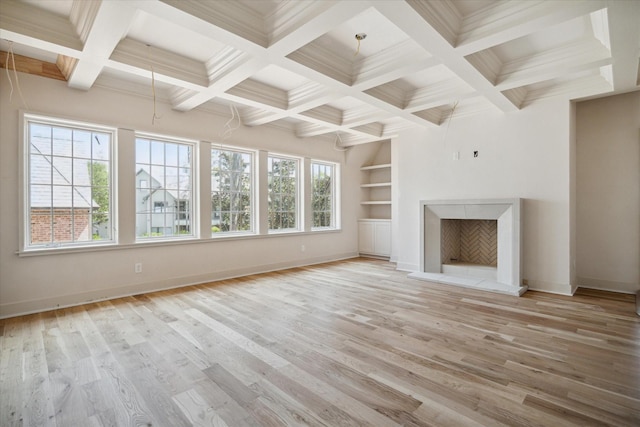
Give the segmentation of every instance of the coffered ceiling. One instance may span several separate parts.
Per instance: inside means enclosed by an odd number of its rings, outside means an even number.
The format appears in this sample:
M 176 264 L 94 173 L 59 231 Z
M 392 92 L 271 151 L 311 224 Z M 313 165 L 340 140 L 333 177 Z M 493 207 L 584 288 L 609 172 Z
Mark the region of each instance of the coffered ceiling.
M 171 103 L 173 109 L 187 112 L 197 107 L 238 108 L 244 125 L 285 124 L 302 137 L 318 135 L 338 136 L 346 146 L 388 139 L 409 126 L 437 127 L 452 117 L 489 110 L 505 113 L 514 112 L 550 97 L 577 99 L 639 89 L 640 27 L 640 0 L 528 0 L 524 1 L 456 0 L 287 1 L 269 0 L 101 0 L 2 0 L 0 7 L 0 49 L 58 64 L 70 88 L 88 90 L 97 85 L 150 94 L 152 67 L 157 94 Z M 354 35 L 367 34 L 360 44 Z

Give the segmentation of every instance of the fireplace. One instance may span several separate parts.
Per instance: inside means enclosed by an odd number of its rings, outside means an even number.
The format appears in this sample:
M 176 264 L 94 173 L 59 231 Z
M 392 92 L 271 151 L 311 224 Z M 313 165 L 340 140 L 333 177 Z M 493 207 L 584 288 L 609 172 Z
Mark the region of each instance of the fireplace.
M 520 295 L 528 289 L 522 283 L 520 267 L 521 263 L 521 199 L 510 199 L 420 201 L 421 233 L 421 271 L 412 273 L 410 277 L 426 280 L 516 295 Z

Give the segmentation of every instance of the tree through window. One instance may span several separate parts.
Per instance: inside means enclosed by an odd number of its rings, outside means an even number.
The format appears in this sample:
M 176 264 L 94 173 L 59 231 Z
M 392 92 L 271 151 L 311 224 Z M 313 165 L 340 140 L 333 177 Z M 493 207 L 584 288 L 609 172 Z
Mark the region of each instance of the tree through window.
M 316 229 L 327 228 L 336 228 L 336 217 L 335 182 L 336 168 L 335 164 L 315 161 L 311 161 L 311 168 L 312 207 L 313 217 L 312 228 Z
M 225 148 L 213 148 L 211 152 L 211 195 L 212 211 L 211 228 L 212 234 L 230 232 L 251 232 L 253 228 L 252 177 L 253 154 L 249 152 Z
M 268 156 L 268 224 L 269 230 L 276 230 L 281 231 L 298 229 L 299 207 L 298 199 L 299 189 L 299 167 L 300 161 L 297 159 L 284 157 Z

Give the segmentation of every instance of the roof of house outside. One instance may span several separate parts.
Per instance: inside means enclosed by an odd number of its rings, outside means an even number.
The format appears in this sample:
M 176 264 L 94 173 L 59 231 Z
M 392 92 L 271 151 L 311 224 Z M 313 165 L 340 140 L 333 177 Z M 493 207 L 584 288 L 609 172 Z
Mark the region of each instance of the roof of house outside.
M 90 208 L 95 209 L 100 206 L 92 198 L 91 180 L 89 170 L 89 166 L 91 162 L 90 153 L 74 152 L 75 156 L 88 158 L 74 158 L 66 156 L 42 155 L 43 151 L 38 147 L 50 143 L 47 138 L 32 137 L 30 162 L 29 167 L 31 173 L 30 192 L 30 208 L 76 208 L 85 209 Z M 82 150 L 79 145 L 74 146 L 74 150 Z

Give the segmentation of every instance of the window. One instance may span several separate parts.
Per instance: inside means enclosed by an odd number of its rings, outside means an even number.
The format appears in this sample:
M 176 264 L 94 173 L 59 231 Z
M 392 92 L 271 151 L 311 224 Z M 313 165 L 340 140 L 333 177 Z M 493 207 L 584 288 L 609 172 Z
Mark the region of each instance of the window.
M 191 209 L 193 205 L 193 153 L 194 145 L 190 143 L 169 141 L 143 137 L 136 137 L 136 238 L 140 239 L 155 238 L 168 238 L 182 236 L 193 236 L 194 214 Z
M 299 229 L 299 205 L 298 201 L 299 187 L 299 159 L 275 156 L 268 156 L 268 227 L 270 231 L 278 231 L 295 230 Z
M 312 161 L 311 166 L 312 213 L 313 218 L 312 229 L 333 228 L 337 228 L 336 213 L 336 165 L 332 163 L 328 163 Z
M 27 218 L 25 241 L 26 248 L 71 246 L 113 242 L 112 171 L 113 130 L 25 115 L 27 171 L 26 180 L 27 195 L 25 199 Z
M 212 211 L 211 228 L 212 234 L 230 232 L 253 232 L 253 179 L 252 172 L 254 153 L 221 147 L 211 149 L 211 195 Z

